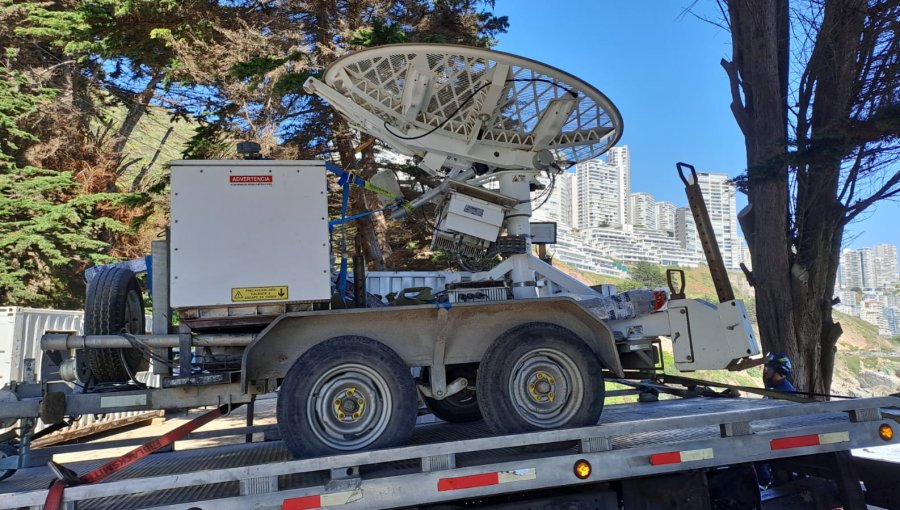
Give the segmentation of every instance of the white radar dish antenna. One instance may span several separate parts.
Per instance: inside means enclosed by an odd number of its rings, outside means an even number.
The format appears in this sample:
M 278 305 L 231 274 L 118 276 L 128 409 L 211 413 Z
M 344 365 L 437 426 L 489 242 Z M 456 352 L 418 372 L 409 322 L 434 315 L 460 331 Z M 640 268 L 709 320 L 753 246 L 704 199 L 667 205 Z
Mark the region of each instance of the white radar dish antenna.
M 382 140 L 399 152 L 420 158 L 420 167 L 437 176 L 443 170 L 470 168 L 474 162 L 486 165 L 495 170 L 565 168 L 579 162 L 597 157 L 615 144 L 621 136 L 623 125 L 620 113 L 610 100 L 594 87 L 563 71 L 536 61 L 502 52 L 464 46 L 436 44 L 400 44 L 376 47 L 352 53 L 337 60 L 327 68 L 322 81 L 310 77 L 304 89 L 324 98 L 357 128 Z

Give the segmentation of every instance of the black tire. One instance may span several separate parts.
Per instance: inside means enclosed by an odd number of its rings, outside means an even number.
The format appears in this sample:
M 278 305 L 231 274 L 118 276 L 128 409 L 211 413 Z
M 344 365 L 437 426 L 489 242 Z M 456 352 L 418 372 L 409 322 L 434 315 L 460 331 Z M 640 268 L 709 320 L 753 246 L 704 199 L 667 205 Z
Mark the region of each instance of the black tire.
M 330 339 L 316 345 L 300 356 L 289 370 L 278 392 L 277 405 L 277 420 L 278 428 L 287 447 L 296 458 L 301 458 L 402 445 L 409 441 L 416 421 L 418 402 L 413 379 L 409 369 L 398 355 L 388 347 L 372 339 L 356 336 L 343 336 Z
M 0 459 L 18 455 L 17 449 L 12 445 L 8 443 L 0 443 Z M 8 478 L 14 474 L 18 470 L 14 469 L 4 469 L 0 471 L 0 481 L 4 480 Z
M 424 399 L 427 406 L 436 417 L 444 421 L 454 423 L 460 423 L 477 421 L 483 418 L 476 398 L 477 364 L 447 365 L 446 370 L 446 380 L 448 384 L 460 377 L 466 378 L 468 382 L 467 388 L 442 400 L 425 397 Z M 430 382 L 430 372 L 426 367 L 425 379 Z
M 123 332 L 134 334 L 145 334 L 144 306 L 141 289 L 133 272 L 127 268 L 113 267 L 99 272 L 88 284 L 84 324 L 85 335 L 114 335 Z M 144 362 L 141 352 L 136 349 L 85 349 L 84 358 L 94 383 L 116 383 L 127 382 L 131 377 L 129 373 L 134 374 L 141 369 Z
M 511 434 L 540 430 L 589 426 L 597 424 L 603 408 L 604 396 L 604 382 L 598 358 L 580 338 L 567 329 L 549 323 L 527 323 L 509 330 L 493 342 L 485 354 L 479 367 L 477 383 L 478 402 L 483 416 L 490 429 L 497 434 Z M 561 391 L 564 395 L 564 400 L 556 400 Z

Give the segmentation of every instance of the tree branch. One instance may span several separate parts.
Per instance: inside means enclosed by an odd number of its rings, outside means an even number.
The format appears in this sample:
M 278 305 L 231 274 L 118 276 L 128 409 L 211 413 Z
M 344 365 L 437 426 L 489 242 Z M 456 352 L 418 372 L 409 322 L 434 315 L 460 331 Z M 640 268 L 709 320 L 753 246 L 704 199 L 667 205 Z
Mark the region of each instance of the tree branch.
M 720 63 L 728 75 L 731 91 L 732 98 L 731 109 L 738 125 L 745 137 L 748 136 L 750 127 L 749 124 L 750 120 L 747 114 L 742 100 L 740 94 L 741 83 L 736 69 L 733 63 L 723 58 Z
M 863 200 L 859 200 L 851 206 L 847 208 L 847 212 L 844 222 L 845 224 L 851 221 L 871 205 L 878 201 L 900 195 L 900 171 L 898 171 L 877 191 L 869 197 Z
M 852 201 L 855 191 L 856 184 L 862 164 L 863 157 L 865 153 L 865 146 L 860 146 L 850 171 L 838 196 L 838 200 L 846 205 Z M 846 197 L 846 202 L 845 199 L 845 194 L 849 191 L 849 193 Z

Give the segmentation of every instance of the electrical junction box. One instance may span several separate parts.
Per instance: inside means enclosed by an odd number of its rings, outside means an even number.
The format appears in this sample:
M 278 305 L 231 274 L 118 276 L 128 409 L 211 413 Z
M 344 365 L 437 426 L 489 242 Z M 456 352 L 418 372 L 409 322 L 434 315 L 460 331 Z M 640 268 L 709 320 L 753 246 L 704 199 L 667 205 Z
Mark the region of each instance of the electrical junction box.
M 450 193 L 445 210 L 441 228 L 478 238 L 490 242 L 496 241 L 504 219 L 504 208 L 499 205 L 458 193 Z
M 171 306 L 176 309 L 230 305 L 265 304 L 325 300 L 331 297 L 330 261 L 325 168 L 322 161 L 233 160 L 225 161 L 180 160 L 172 162 L 170 260 Z

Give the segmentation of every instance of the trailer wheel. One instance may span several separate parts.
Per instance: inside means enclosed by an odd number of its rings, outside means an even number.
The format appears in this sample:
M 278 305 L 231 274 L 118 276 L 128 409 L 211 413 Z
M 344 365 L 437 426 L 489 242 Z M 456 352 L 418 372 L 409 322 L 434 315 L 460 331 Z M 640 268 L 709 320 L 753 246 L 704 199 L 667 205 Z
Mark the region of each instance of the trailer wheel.
M 545 429 L 567 428 L 596 425 L 602 412 L 604 397 L 604 384 L 599 359 L 578 336 L 566 329 L 549 323 L 527 323 L 511 329 L 494 341 L 485 354 L 478 370 L 477 389 L 479 405 L 485 420 L 492 431 L 499 434 L 510 434 Z
M 93 278 L 88 285 L 85 308 L 84 331 L 86 335 L 114 335 L 123 332 L 142 335 L 145 331 L 144 308 L 141 290 L 134 273 L 129 268 L 113 267 L 102 271 Z M 127 382 L 141 367 L 143 360 L 141 352 L 136 349 L 84 349 L 84 358 L 95 383 L 120 382 Z
M 0 446 L 0 459 L 6 458 L 18 455 L 17 449 L 12 445 L 8 443 L 2 443 Z M 8 478 L 14 474 L 18 470 L 14 469 L 4 469 L 0 471 L 0 481 L 4 480 Z
M 426 404 L 435 416 L 444 421 L 454 423 L 459 423 L 477 421 L 482 419 L 482 415 L 478 405 L 476 387 L 477 364 L 462 364 L 460 365 L 447 365 L 446 370 L 446 378 L 449 383 L 460 377 L 466 378 L 468 382 L 468 387 L 460 392 L 440 400 L 425 397 Z M 426 374 L 431 375 L 426 369 Z
M 415 423 L 417 411 L 417 398 L 412 376 L 409 369 L 397 354 L 383 344 L 368 338 L 356 336 L 343 336 L 327 340 L 311 348 L 299 358 L 289 370 L 280 388 L 277 403 L 278 428 L 287 447 L 298 458 L 360 450 L 364 448 L 383 448 L 404 444 L 410 439 Z

